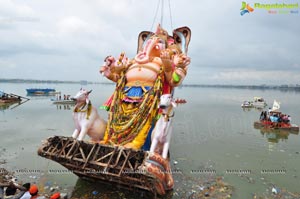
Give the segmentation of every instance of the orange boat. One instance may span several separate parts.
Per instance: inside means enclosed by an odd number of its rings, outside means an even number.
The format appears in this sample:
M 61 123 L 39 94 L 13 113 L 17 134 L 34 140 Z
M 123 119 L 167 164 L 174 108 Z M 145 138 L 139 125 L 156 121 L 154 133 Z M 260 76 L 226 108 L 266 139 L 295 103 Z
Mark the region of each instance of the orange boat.
M 295 124 L 293 124 L 282 122 L 274 122 L 267 120 L 263 120 L 259 121 L 255 121 L 254 123 L 254 127 L 257 128 L 261 128 L 263 127 L 271 129 L 285 130 L 290 131 L 294 131 L 299 132 L 299 126 Z

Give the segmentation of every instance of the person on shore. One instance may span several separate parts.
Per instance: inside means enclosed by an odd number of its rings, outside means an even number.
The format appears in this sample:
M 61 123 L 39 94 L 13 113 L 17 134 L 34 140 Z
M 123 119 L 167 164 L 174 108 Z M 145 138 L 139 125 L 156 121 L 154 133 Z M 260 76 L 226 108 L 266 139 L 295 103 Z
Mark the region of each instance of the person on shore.
M 27 189 L 24 187 L 12 182 L 8 183 L 10 184 L 1 184 L 0 182 L 0 199 L 20 199 L 25 193 Z M 21 192 L 17 193 L 17 189 L 21 190 L 19 191 Z M 4 190 L 5 186 L 6 188 L 4 192 Z M 24 185 L 26 185 L 25 183 Z
M 292 120 L 290 115 L 286 116 L 288 117 L 288 123 L 291 123 Z
M 22 195 L 20 199 L 30 199 L 31 197 L 29 190 L 30 188 L 30 183 L 27 183 L 23 184 L 23 187 L 26 188 L 26 192 Z
M 38 190 L 39 191 L 37 186 L 36 185 L 32 185 L 29 190 L 29 192 L 31 196 L 31 198 L 29 199 L 47 199 L 43 196 L 41 196 L 38 194 Z
M 61 196 L 59 192 L 54 193 L 53 195 L 51 195 L 50 199 L 61 199 Z

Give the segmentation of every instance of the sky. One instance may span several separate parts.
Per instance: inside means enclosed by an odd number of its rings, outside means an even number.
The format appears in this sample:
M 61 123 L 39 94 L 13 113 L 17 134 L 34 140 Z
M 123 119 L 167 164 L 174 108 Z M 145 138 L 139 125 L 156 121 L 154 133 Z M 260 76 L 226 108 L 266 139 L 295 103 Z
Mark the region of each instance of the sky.
M 300 84 L 300 8 L 290 9 L 270 9 L 277 14 L 269 14 L 267 9 L 254 8 L 254 3 L 267 4 L 278 3 L 295 4 L 300 2 L 295 0 L 252 0 L 247 2 L 255 11 L 241 15 L 242 0 L 213 1 L 209 0 L 164 0 L 163 7 L 159 0 L 148 1 L 144 0 L 21 0 L 0 0 L 0 78 L 10 79 L 14 78 L 48 80 L 64 80 L 68 81 L 85 80 L 99 82 L 110 82 L 98 73 L 106 55 L 118 57 L 121 52 L 125 52 L 130 59 L 136 55 L 138 33 L 145 30 L 155 31 L 158 22 L 171 34 L 172 30 L 186 25 L 191 29 L 192 33 L 188 54 L 191 58 L 187 76 L 184 81 L 185 84 L 239 84 L 244 85 L 277 84 Z

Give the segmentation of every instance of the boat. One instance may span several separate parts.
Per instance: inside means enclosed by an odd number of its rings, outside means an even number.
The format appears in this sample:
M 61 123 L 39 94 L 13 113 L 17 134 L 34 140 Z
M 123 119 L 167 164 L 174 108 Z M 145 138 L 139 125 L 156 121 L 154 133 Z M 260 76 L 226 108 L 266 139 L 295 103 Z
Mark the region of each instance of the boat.
M 54 103 L 52 104 L 69 104 L 71 105 L 76 103 L 76 101 L 71 99 L 70 96 L 71 95 L 63 95 L 63 98 L 60 93 L 58 94 L 57 94 L 55 98 L 51 98 L 50 100 Z
M 56 92 L 56 90 L 52 88 L 28 88 L 30 89 L 26 89 L 27 93 L 27 95 L 54 95 L 60 92 Z
M 274 100 L 273 107 L 267 111 L 262 111 L 260 115 L 259 121 L 254 122 L 254 127 L 257 128 L 262 128 L 275 129 L 289 131 L 293 131 L 298 132 L 299 130 L 299 126 L 295 124 L 292 124 L 291 121 L 290 115 L 282 113 L 283 112 L 279 111 L 280 107 L 280 102 Z
M 69 100 L 71 99 L 67 100 L 68 99 L 64 100 L 51 99 L 51 100 L 53 103 L 54 104 L 74 104 L 77 103 L 73 100 Z
M 247 100 L 244 101 L 241 105 L 242 108 L 256 108 L 261 109 L 267 106 L 267 104 L 265 100 L 263 99 L 265 98 L 259 97 L 254 97 L 253 101 Z
M 252 103 L 254 108 L 255 107 L 262 108 L 267 106 L 267 104 L 264 98 L 260 97 L 254 97 L 254 101 Z
M 241 105 L 242 108 L 253 108 L 254 106 L 253 107 L 253 102 L 249 101 L 244 101 Z
M 295 124 L 292 124 L 284 122 L 274 122 L 267 120 L 262 120 L 258 121 L 255 121 L 254 123 L 254 127 L 257 128 L 267 128 L 273 130 L 271 129 L 278 130 L 283 130 L 288 131 L 299 132 L 299 126 Z
M 57 94 L 55 98 L 51 98 L 51 102 L 52 100 L 53 104 L 58 104 L 56 105 L 62 104 L 66 104 L 73 105 L 77 102 L 69 97 L 71 96 L 69 95 L 65 95 L 64 93 L 63 98 L 60 92 L 59 94 Z
M 21 102 L 22 99 L 20 97 L 12 96 L 12 94 L 10 94 L 6 96 L 1 96 L 0 99 L 0 104 L 8 104 Z
M 2 91 L 0 91 L 0 104 L 1 108 L 0 109 L 3 110 L 10 108 L 12 109 L 28 101 L 29 99 L 25 97 L 11 93 L 6 93 Z
M 10 93 L 6 93 L 2 91 L 0 91 L 0 104 L 9 104 L 21 102 L 24 99 L 29 100 L 29 99 L 16 94 Z

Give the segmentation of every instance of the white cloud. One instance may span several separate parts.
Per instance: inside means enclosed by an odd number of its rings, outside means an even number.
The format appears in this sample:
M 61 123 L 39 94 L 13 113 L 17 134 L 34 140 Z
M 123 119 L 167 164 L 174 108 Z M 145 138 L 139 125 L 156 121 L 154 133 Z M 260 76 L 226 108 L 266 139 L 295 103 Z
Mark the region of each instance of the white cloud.
M 27 17 L 35 15 L 33 9 L 29 6 L 25 4 L 19 3 L 13 2 L 15 1 L 7 0 L 0 0 L 0 12 L 2 16 L 13 17 Z
M 0 69 L 3 71 L 9 69 L 9 70 L 12 69 L 16 68 L 16 64 L 8 60 L 2 59 L 0 59 Z
M 58 24 L 58 30 L 63 34 L 70 34 L 70 35 L 82 32 L 89 32 L 96 28 L 95 27 L 91 27 L 92 24 L 89 24 L 83 20 L 78 17 L 74 16 L 70 16 L 63 18 Z

